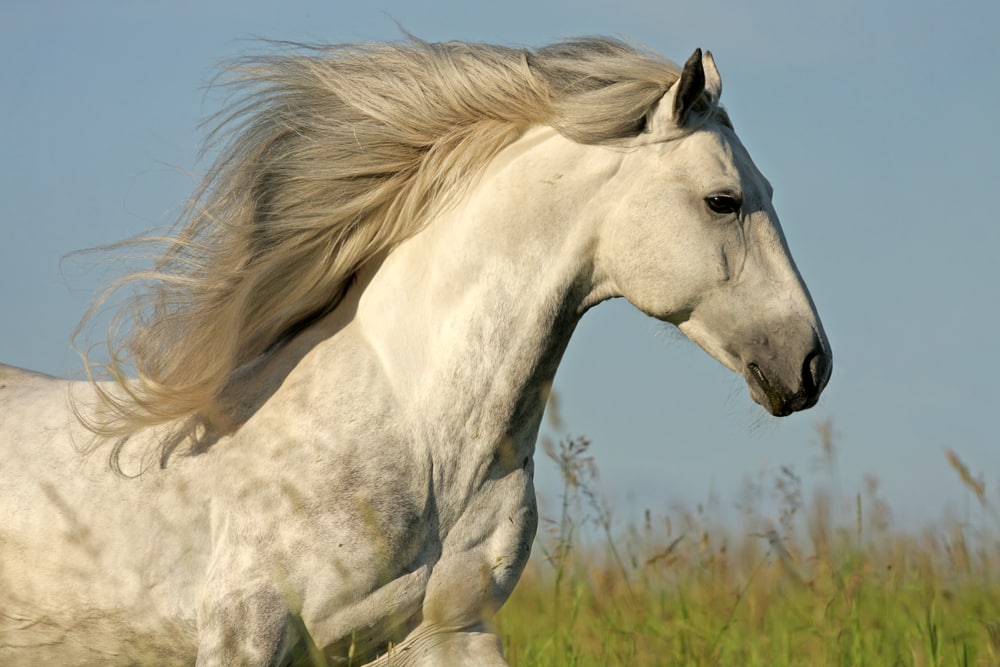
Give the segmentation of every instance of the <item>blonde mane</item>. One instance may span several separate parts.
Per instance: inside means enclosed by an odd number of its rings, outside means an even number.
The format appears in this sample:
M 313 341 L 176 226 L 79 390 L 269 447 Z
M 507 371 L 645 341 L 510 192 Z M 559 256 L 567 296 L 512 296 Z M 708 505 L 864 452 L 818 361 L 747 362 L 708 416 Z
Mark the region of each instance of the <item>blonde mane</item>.
M 149 270 L 130 275 L 109 289 L 132 288 L 130 299 L 117 313 L 107 340 L 107 363 L 87 360 L 86 368 L 101 397 L 101 409 L 82 418 L 96 434 L 125 438 L 144 427 L 184 418 L 207 425 L 215 419 L 217 399 L 237 369 L 261 355 L 296 327 L 336 307 L 359 266 L 420 231 L 434 210 L 455 195 L 500 151 L 533 125 L 550 125 L 575 142 L 612 142 L 641 132 L 646 113 L 680 75 L 676 64 L 613 39 L 588 38 L 560 43 L 532 51 L 457 42 L 434 44 L 412 39 L 401 44 L 293 47 L 231 66 L 226 84 L 235 88 L 235 102 L 218 115 L 207 145 L 223 147 L 171 236 L 138 239 L 165 248 Z

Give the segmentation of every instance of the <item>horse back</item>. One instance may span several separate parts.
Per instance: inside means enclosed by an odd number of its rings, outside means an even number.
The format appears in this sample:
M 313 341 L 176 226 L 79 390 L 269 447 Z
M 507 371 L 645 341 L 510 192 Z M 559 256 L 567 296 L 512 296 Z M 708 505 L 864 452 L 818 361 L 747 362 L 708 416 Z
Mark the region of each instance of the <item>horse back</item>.
M 4 364 L 0 364 L 0 391 L 9 387 L 16 388 L 19 384 L 42 381 L 58 381 L 56 377 L 42 373 Z

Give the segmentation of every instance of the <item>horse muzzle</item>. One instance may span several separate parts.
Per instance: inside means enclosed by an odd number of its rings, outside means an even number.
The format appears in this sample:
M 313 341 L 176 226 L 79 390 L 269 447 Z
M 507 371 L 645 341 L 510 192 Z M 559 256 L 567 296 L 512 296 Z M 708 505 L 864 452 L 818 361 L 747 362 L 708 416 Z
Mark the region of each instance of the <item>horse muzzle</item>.
M 744 373 L 752 398 L 772 415 L 780 417 L 789 415 L 794 412 L 808 409 L 816 404 L 832 373 L 832 358 L 827 347 L 816 340 L 814 346 L 804 357 L 803 361 L 795 367 L 797 378 L 790 373 L 784 373 L 778 364 L 763 365 L 753 361 L 747 364 Z

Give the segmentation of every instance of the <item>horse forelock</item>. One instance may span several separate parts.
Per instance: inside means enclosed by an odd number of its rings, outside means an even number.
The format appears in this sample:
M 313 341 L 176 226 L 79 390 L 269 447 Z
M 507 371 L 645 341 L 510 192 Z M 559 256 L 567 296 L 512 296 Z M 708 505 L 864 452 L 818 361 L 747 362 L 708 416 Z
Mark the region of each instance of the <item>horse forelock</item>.
M 531 126 L 546 125 L 581 143 L 613 142 L 640 132 L 645 114 L 679 76 L 676 64 L 612 38 L 584 38 L 531 50 L 459 42 L 429 43 L 413 39 L 399 44 L 319 46 L 283 45 L 273 54 L 234 62 L 222 84 L 233 89 L 233 102 L 216 116 L 206 147 L 220 151 L 153 269 L 126 278 L 121 284 L 134 285 L 134 295 L 118 312 L 108 344 L 110 363 L 87 362 L 92 379 L 113 379 L 118 389 L 98 389 L 105 408 L 80 417 L 98 435 L 125 437 L 146 426 L 198 415 L 212 422 L 213 402 L 240 367 L 257 357 L 301 323 L 335 307 L 359 266 L 418 232 L 439 208 L 454 200 L 492 158 Z

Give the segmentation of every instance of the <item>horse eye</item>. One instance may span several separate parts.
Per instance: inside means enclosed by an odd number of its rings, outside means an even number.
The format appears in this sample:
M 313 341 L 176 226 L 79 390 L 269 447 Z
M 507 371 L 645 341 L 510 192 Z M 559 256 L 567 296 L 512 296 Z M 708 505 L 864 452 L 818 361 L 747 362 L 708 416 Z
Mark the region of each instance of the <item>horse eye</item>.
M 709 209 L 718 214 L 732 214 L 739 211 L 741 206 L 741 202 L 739 198 L 733 196 L 732 195 L 713 195 L 706 197 L 705 202 Z

